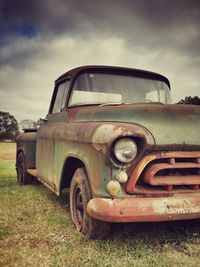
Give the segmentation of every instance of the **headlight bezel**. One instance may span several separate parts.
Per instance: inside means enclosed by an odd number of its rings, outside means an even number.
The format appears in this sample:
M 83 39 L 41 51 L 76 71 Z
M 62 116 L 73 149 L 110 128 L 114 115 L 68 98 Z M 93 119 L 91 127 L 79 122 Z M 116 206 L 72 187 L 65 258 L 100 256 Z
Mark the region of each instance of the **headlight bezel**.
M 113 163 L 117 163 L 117 165 L 128 164 L 129 164 L 137 157 L 138 153 L 138 145 L 136 141 L 135 141 L 133 137 L 127 136 L 122 136 L 124 137 L 120 137 L 115 140 L 112 145 L 111 150 L 111 160 L 115 162 Z M 122 160 L 122 157 L 120 160 L 120 157 L 116 155 L 116 150 L 114 149 L 117 149 L 116 146 L 119 146 L 120 142 L 124 142 L 127 141 L 131 143 L 132 143 L 135 148 L 135 152 L 133 157 L 129 160 Z M 119 153 L 119 150 L 118 151 Z

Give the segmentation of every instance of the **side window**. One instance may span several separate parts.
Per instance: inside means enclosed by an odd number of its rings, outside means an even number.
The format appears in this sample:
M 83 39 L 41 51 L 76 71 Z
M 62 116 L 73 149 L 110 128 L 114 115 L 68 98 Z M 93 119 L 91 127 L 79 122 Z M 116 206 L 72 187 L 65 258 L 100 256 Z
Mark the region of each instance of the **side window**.
M 68 79 L 67 81 L 66 81 L 58 86 L 57 91 L 56 97 L 54 103 L 52 111 L 52 113 L 57 113 L 61 111 L 65 105 L 66 99 L 68 93 L 69 87 L 69 83 L 70 83 Z

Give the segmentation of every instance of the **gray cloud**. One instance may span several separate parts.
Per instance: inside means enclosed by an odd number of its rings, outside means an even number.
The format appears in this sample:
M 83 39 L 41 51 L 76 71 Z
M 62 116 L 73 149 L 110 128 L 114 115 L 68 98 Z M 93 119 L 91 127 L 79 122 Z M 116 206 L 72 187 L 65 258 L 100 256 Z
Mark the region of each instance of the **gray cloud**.
M 129 48 L 137 46 L 147 46 L 153 49 L 160 48 L 166 49 L 181 50 L 189 55 L 198 56 L 200 48 L 200 33 L 199 29 L 200 21 L 200 1 L 196 0 L 182 0 L 176 1 L 171 4 L 165 0 L 156 0 L 124 1 L 116 0 L 113 4 L 113 1 L 98 1 L 56 0 L 55 1 L 45 0 L 41 1 L 37 0 L 31 1 L 21 0 L 17 1 L 9 0 L 3 0 L 1 3 L 1 17 L 0 21 L 1 29 L 1 42 L 6 42 L 9 35 L 25 34 L 25 26 L 33 27 L 36 34 L 45 38 L 54 38 L 62 34 L 84 38 L 95 38 L 100 35 L 105 39 L 113 35 L 119 38 L 123 38 Z M 9 58 L 0 58 L 0 60 L 4 65 L 4 60 L 9 60 Z M 24 51 L 21 56 L 27 57 L 26 51 Z
M 176 101 L 188 95 L 200 95 L 200 83 L 199 79 L 200 67 L 200 33 L 199 29 L 200 23 L 200 0 L 182 0 L 171 2 L 166 0 L 114 1 L 109 0 L 105 1 L 57 0 L 30 1 L 22 0 L 1 0 L 0 5 L 0 109 L 6 109 L 11 111 L 23 120 L 28 113 L 30 118 L 36 119 L 45 114 L 48 109 L 48 104 L 51 94 L 53 83 L 57 76 L 71 67 L 88 64 L 100 64 L 117 65 L 141 68 L 159 72 L 169 77 L 175 90 L 171 91 Z M 31 111 L 37 106 L 35 114 Z M 26 110 L 23 117 L 23 108 Z
M 152 42 L 158 40 L 165 40 L 177 42 L 176 34 L 187 34 L 189 30 L 194 34 L 189 36 L 194 40 L 199 40 L 200 10 L 200 2 L 197 0 L 184 0 L 174 1 L 173 4 L 165 0 L 143 0 L 137 1 L 131 0 L 119 1 L 121 0 L 111 1 L 95 1 L 59 0 L 52 1 L 48 0 L 39 1 L 39 0 L 30 1 L 22 0 L 17 1 L 9 0 L 4 0 L 1 4 L 1 25 L 5 34 L 5 28 L 10 29 L 15 26 L 20 28 L 24 23 L 34 26 L 38 33 L 57 35 L 66 32 L 73 34 L 90 34 L 99 31 L 106 34 L 115 33 L 127 38 L 129 37 L 134 38 L 135 42 L 145 40 Z M 149 28 L 152 31 L 148 32 Z

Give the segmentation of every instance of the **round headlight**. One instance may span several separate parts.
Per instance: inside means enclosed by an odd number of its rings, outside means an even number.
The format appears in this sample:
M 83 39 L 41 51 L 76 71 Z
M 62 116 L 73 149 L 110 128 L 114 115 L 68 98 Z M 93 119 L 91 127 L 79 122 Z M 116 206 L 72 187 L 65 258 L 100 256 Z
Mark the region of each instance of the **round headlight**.
M 137 154 L 137 146 L 135 142 L 132 139 L 128 138 L 122 138 L 117 141 L 114 147 L 114 154 L 117 160 L 124 163 L 128 163 L 132 161 L 136 156 Z

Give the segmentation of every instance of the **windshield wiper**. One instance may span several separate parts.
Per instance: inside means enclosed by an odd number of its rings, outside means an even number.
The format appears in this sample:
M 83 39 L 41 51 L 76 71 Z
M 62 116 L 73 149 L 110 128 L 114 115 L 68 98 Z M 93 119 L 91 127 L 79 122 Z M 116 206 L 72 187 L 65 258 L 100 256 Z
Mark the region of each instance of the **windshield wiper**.
M 121 103 L 118 102 L 114 103 L 116 102 L 112 102 L 108 103 L 103 103 L 98 106 L 100 107 L 107 106 L 111 105 L 109 106 L 113 106 L 117 105 L 115 106 L 120 105 L 124 105 L 129 104 L 131 103 L 127 103 L 121 102 L 123 103 L 119 102 Z
M 78 104 L 74 104 L 69 107 L 73 107 L 86 106 L 98 106 L 102 104 L 99 103 L 82 103 Z
M 160 104 L 164 105 L 164 103 L 157 101 L 146 100 L 144 103 L 153 104 Z
M 118 102 L 102 103 L 83 103 L 71 105 L 70 107 L 88 106 L 97 106 L 101 107 L 108 106 L 114 106 L 123 105 L 138 104 L 159 104 L 164 105 L 164 103 L 160 102 L 152 102 L 148 101 L 146 102 L 142 102 L 132 103 Z

